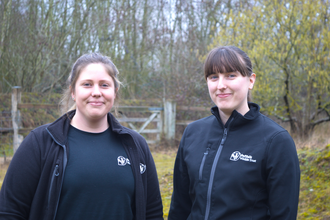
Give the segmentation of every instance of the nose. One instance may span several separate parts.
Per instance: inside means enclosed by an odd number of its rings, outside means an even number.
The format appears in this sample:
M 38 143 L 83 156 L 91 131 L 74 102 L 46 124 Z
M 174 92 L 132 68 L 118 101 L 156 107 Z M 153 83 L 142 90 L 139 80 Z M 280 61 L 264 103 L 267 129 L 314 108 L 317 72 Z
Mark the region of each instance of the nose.
M 92 94 L 90 94 L 94 97 L 97 96 L 95 97 L 101 96 L 101 94 L 100 89 L 98 85 L 95 85 L 93 88 Z
M 226 89 L 227 87 L 225 83 L 224 77 L 220 76 L 222 75 L 220 74 L 218 81 L 217 89 L 222 90 Z

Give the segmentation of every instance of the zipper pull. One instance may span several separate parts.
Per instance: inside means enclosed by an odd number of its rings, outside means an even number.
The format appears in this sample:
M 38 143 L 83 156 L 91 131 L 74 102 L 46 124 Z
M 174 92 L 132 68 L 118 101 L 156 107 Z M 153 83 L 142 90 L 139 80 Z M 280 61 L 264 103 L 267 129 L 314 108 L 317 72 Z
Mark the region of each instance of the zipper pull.
M 209 153 L 210 147 L 207 147 L 206 152 L 204 152 L 204 155 L 207 155 Z
M 227 129 L 225 128 L 224 130 L 224 134 L 222 140 L 221 141 L 221 145 L 223 145 L 226 139 L 227 133 Z
M 59 171 L 58 173 L 59 165 L 56 165 L 55 167 L 54 174 L 55 176 L 59 176 Z

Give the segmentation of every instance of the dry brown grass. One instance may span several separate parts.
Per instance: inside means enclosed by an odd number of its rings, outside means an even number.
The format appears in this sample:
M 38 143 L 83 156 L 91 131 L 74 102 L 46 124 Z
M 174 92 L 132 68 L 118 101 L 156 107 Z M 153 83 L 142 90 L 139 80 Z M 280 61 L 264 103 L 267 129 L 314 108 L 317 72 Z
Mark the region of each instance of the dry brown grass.
M 294 138 L 296 144 L 298 149 L 305 148 L 322 148 L 329 144 L 330 144 L 330 122 L 326 123 L 324 123 L 319 125 L 316 127 L 315 127 L 314 131 L 307 140 L 303 140 L 296 138 Z

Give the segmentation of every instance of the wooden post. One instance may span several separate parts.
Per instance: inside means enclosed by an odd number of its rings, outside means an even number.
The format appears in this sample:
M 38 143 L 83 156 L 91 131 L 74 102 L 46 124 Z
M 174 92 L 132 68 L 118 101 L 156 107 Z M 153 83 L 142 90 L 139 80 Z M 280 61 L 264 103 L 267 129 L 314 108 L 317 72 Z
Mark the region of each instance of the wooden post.
M 176 104 L 174 101 L 168 100 L 164 102 L 164 136 L 166 140 L 171 142 L 174 141 L 175 137 L 175 133 L 176 115 Z
M 22 140 L 22 137 L 19 136 L 19 126 L 20 122 L 19 121 L 20 117 L 19 111 L 17 107 L 18 105 L 21 101 L 21 87 L 17 86 L 13 86 L 15 87 L 12 87 L 12 108 L 11 113 L 12 117 L 13 135 L 13 149 L 14 153 L 15 153 L 19 146 Z
M 158 120 L 157 125 L 157 130 L 160 132 L 158 133 L 157 134 L 156 140 L 159 141 L 161 140 L 161 133 L 163 133 L 163 123 L 162 116 L 162 112 L 159 112 L 158 117 L 157 115 Z

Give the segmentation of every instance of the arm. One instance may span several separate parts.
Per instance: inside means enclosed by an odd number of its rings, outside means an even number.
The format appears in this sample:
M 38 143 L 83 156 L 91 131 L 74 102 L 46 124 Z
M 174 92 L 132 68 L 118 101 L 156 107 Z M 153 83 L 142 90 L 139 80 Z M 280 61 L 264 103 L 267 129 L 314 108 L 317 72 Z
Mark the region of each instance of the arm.
M 176 159 L 174 168 L 173 185 L 173 191 L 168 220 L 182 220 L 187 219 L 191 211 L 192 203 L 189 194 L 189 188 L 190 182 L 186 165 L 184 159 L 183 151 L 184 143 L 184 138 L 182 138 L 178 151 Z
M 40 153 L 38 149 L 38 144 L 36 139 L 32 131 L 24 140 L 16 152 L 11 162 L 6 174 L 0 193 L 0 219 L 13 220 L 25 220 L 29 218 L 30 208 L 37 186 L 39 180 L 40 172 L 40 165 L 39 161 L 40 157 Z
M 295 145 L 289 134 L 285 131 L 277 134 L 270 140 L 268 152 L 266 169 L 267 173 L 267 189 L 269 197 L 270 216 L 272 220 L 295 220 L 297 215 L 300 181 L 300 173 L 299 162 Z

